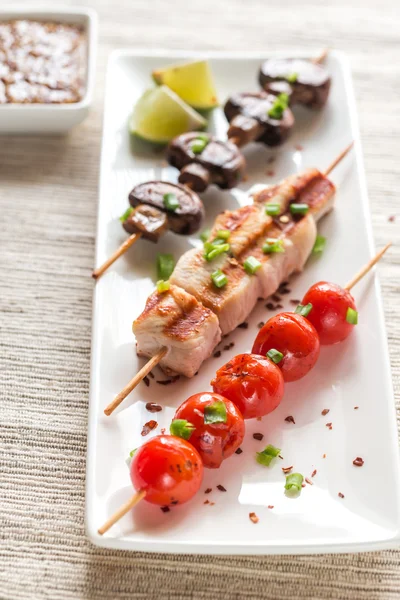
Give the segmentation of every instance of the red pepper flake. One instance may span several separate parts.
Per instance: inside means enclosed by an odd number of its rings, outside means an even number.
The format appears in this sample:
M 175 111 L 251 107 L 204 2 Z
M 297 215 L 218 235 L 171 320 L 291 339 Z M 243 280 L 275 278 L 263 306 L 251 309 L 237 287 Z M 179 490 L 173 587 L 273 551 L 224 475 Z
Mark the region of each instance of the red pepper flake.
M 313 485 L 313 483 L 309 478 L 305 478 L 305 482 L 310 485 Z
M 141 432 L 141 435 L 144 436 L 148 435 L 150 432 L 151 431 L 156 428 L 158 424 L 157 421 L 153 420 L 151 420 L 144 424 L 144 425 Z
M 273 509 L 274 507 L 274 505 L 268 505 L 267 509 L 268 508 L 269 509 Z
M 265 322 L 261 321 L 260 321 L 257 326 L 258 329 L 261 329 L 265 324 Z
M 177 381 L 180 377 L 178 374 L 177 376 L 170 378 L 172 379 L 164 380 L 157 380 L 156 383 L 162 385 L 168 385 L 173 383 Z
M 240 454 L 244 451 L 239 447 L 235 452 L 235 453 L 239 455 Z
M 388 221 L 390 222 L 394 222 L 396 220 L 396 216 L 394 215 L 392 215 L 388 217 Z
M 330 411 L 330 409 L 323 409 L 321 413 L 322 416 L 326 416 Z
M 290 473 L 293 468 L 293 466 L 290 466 L 286 467 L 282 467 L 282 470 L 284 474 L 286 474 Z
M 345 497 L 343 493 L 339 492 L 338 494 L 338 498 L 339 497 L 343 499 Z
M 278 309 L 282 309 L 283 307 L 283 305 L 281 304 L 277 304 L 275 308 Z
M 353 461 L 353 465 L 358 467 L 362 467 L 364 464 L 364 460 L 360 457 L 356 457 Z
M 294 146 L 295 150 L 300 151 L 304 150 L 304 147 L 302 145 L 298 144 L 297 144 Z
M 273 177 L 275 175 L 275 171 L 273 170 L 267 170 L 266 173 L 267 176 Z
M 150 381 L 148 377 L 146 376 L 145 376 L 142 381 L 144 382 L 147 387 L 151 386 L 150 385 Z
M 264 437 L 265 436 L 261 433 L 253 433 L 253 438 L 256 440 L 261 441 Z
M 279 302 L 283 299 L 277 294 L 273 294 L 270 298 L 276 302 Z
M 226 492 L 227 491 L 225 487 L 220 484 L 216 486 L 218 490 L 222 492 Z
M 260 422 L 262 421 L 262 417 L 260 416 L 259 416 L 255 418 L 257 419 L 256 420 Z
M 150 402 L 146 403 L 146 410 L 147 410 L 152 413 L 158 412 L 162 411 L 162 406 L 158 404 Z
M 166 430 L 165 428 L 162 428 L 160 432 L 163 436 L 164 435 Z
M 301 300 L 297 299 L 290 299 L 290 303 L 297 306 L 298 305 L 301 303 Z
M 325 459 L 327 455 L 325 453 L 324 455 L 323 453 L 322 458 Z
M 255 512 L 251 512 L 250 514 L 249 512 L 249 517 L 252 522 L 256 524 L 257 522 L 258 524 L 259 519 Z
M 280 455 L 278 455 L 279 458 L 283 460 L 283 457 Z
M 264 306 L 269 310 L 275 310 L 275 305 L 273 303 L 269 302 Z
M 211 502 L 207 499 L 202 503 L 204 504 L 208 504 Z
M 215 505 L 215 502 L 211 502 L 210 500 L 209 505 L 211 506 Z
M 167 506 L 163 506 L 162 508 L 161 506 L 161 511 L 165 513 L 169 512 L 170 510 L 171 509 Z
M 284 295 L 287 294 L 291 293 L 291 289 L 287 288 L 282 288 L 284 289 L 280 289 L 279 292 Z
M 359 408 L 360 407 L 356 406 L 355 405 L 354 410 L 358 410 Z
M 249 325 L 248 324 L 247 322 L 244 322 L 240 324 L 239 323 L 238 328 L 247 329 Z
M 289 415 L 290 416 L 287 416 L 284 420 L 287 422 L 295 424 L 295 421 L 293 416 Z
M 233 348 L 235 344 L 234 342 L 230 342 L 229 344 L 225 345 L 223 349 L 226 351 L 227 351 Z
M 330 422 L 331 423 L 326 423 L 326 427 L 330 430 L 332 430 L 332 423 Z
M 207 488 L 204 493 L 207 494 L 211 493 L 212 489 L 213 488 Z
M 217 350 L 219 351 L 216 351 L 213 355 L 214 358 L 219 358 L 221 355 L 221 350 Z
M 306 485 L 303 481 L 302 486 L 302 488 L 306 487 Z
M 311 476 L 312 478 L 317 474 L 317 470 L 316 469 L 312 472 Z

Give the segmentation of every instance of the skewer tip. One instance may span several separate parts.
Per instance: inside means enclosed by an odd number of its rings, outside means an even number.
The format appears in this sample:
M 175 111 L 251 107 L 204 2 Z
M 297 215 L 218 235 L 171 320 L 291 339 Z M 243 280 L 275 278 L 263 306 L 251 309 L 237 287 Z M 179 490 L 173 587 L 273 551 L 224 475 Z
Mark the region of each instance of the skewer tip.
M 393 242 L 388 242 L 357 274 L 356 274 L 350 282 L 348 282 L 344 288 L 349 291 L 365 276 L 382 257 L 391 246 Z

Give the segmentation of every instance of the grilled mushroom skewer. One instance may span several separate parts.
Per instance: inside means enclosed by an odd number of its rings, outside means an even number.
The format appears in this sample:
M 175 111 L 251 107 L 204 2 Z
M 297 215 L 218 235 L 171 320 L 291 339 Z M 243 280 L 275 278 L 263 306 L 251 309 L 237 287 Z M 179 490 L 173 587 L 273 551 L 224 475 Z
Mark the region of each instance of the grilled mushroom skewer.
M 97 279 L 121 256 L 137 241 L 142 237 L 156 243 L 163 234 L 170 230 L 180 235 L 189 235 L 199 230 L 204 217 L 204 206 L 199 196 L 187 187 L 166 182 L 158 181 L 152 181 L 136 185 L 129 195 L 130 207 L 121 218 L 124 229 L 131 235 L 112 255 L 103 265 L 93 271 L 92 278 Z

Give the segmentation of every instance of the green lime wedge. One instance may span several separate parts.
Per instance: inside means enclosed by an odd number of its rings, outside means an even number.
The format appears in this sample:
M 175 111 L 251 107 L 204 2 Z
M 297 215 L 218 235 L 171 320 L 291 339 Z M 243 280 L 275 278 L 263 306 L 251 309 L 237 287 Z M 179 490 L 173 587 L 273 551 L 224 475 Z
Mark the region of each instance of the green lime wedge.
M 165 84 L 187 103 L 197 110 L 206 111 L 215 108 L 218 104 L 217 94 L 213 79 L 212 74 L 208 61 L 196 61 L 180 65 L 173 65 L 163 69 L 153 70 L 152 75 L 153 79 L 158 85 Z
M 129 121 L 129 130 L 131 134 L 154 144 L 166 144 L 176 136 L 188 131 L 205 129 L 207 121 L 167 87 L 163 85 L 162 86 L 145 91 L 136 104 Z

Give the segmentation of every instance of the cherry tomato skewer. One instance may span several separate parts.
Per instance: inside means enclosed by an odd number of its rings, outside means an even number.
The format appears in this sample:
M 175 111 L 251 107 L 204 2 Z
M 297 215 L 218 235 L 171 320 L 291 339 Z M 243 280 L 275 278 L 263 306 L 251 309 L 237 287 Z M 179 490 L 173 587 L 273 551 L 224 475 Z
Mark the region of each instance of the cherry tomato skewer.
M 223 460 L 231 456 L 242 443 L 245 432 L 244 420 L 239 410 L 232 401 L 218 394 L 210 392 L 204 392 L 193 395 L 183 402 L 176 412 L 172 426 L 180 424 L 179 420 L 186 421 L 194 429 L 189 434 L 189 441 L 199 453 L 203 461 L 204 467 L 211 468 L 219 468 Z
M 307 318 L 315 328 L 319 336 L 321 345 L 330 345 L 338 343 L 345 340 L 352 332 L 357 321 L 356 305 L 353 297 L 350 292 L 354 286 L 380 259 L 390 246 L 390 242 L 372 259 L 366 264 L 344 288 L 336 284 L 323 281 L 314 284 L 307 292 L 302 301 L 303 306 L 311 302 L 312 308 Z
M 103 526 L 99 528 L 98 532 L 101 536 L 107 531 L 136 504 L 143 499 L 153 504 L 164 506 L 179 504 L 189 501 L 199 490 L 203 477 L 203 464 L 200 456 L 196 449 L 186 440 L 173 436 L 161 435 L 153 438 L 140 447 L 135 454 L 130 465 L 130 475 L 133 486 L 138 490 Z

